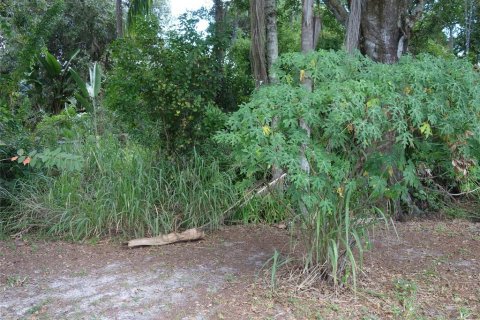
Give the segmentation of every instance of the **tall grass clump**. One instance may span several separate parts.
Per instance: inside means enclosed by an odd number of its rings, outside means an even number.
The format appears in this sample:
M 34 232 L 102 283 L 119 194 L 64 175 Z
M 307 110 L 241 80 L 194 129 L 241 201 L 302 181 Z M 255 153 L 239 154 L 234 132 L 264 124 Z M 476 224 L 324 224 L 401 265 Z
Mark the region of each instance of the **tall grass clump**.
M 9 196 L 10 206 L 2 211 L 3 228 L 12 231 L 18 231 L 35 228 L 57 236 L 67 236 L 75 240 L 112 235 L 135 236 L 151 236 L 184 228 L 195 227 L 206 225 L 210 228 L 215 228 L 222 221 L 225 210 L 237 200 L 237 192 L 229 175 L 221 170 L 218 163 L 214 161 L 207 162 L 195 154 L 192 159 L 173 162 L 160 157 L 155 152 L 130 142 L 124 145 L 114 136 L 105 136 L 100 139 L 88 138 L 85 143 L 69 147 L 68 151 L 80 156 L 84 160 L 82 168 L 79 172 L 66 172 L 53 169 L 48 172 L 32 173 L 28 179 L 18 180 Z

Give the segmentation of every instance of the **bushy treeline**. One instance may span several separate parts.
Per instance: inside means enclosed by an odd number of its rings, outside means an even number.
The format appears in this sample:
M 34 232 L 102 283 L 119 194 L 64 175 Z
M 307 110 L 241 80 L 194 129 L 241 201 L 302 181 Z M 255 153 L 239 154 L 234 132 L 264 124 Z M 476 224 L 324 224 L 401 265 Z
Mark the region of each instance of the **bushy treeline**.
M 376 220 L 435 211 L 465 195 L 475 201 L 479 178 L 480 114 L 478 70 L 468 62 L 445 55 L 438 57 L 429 55 L 407 56 L 395 65 L 379 64 L 359 55 L 353 56 L 341 51 L 318 51 L 307 54 L 283 54 L 276 65 L 277 83 L 254 90 L 248 62 L 249 40 L 239 33 L 233 44 L 213 33 L 199 34 L 196 29 L 197 15 L 182 16 L 177 30 L 164 30 L 156 18 L 137 19 L 126 37 L 113 41 L 105 34 L 100 34 L 101 48 L 91 53 L 86 47 L 73 50 L 69 41 L 57 43 L 60 34 L 53 26 L 63 25 L 67 8 L 81 4 L 60 0 L 35 8 L 45 16 L 13 24 L 0 60 L 9 62 L 7 75 L 2 75 L 0 97 L 0 232 L 5 234 L 32 231 L 78 240 L 116 235 L 129 236 L 155 235 L 192 227 L 214 228 L 228 221 L 238 220 L 248 222 L 289 220 L 294 229 L 300 229 L 305 250 L 305 267 L 322 266 L 322 274 L 337 282 L 355 275 L 357 263 L 353 248 L 363 251 L 367 226 Z M 256 186 L 271 181 L 274 166 L 285 173 L 284 185 L 277 183 L 257 197 Z M 88 1 L 83 5 L 98 13 L 92 20 L 102 19 L 106 3 Z M 17 58 L 13 53 L 22 40 L 28 44 Z M 314 84 L 311 92 L 302 85 L 306 78 Z M 342 41 L 335 37 L 328 46 L 339 47 Z M 73 33 L 71 38 L 83 40 L 84 33 Z M 33 33 L 25 33 L 24 24 L 33 26 Z M 90 60 L 101 60 L 92 68 Z M 101 77 L 100 64 L 105 71 Z

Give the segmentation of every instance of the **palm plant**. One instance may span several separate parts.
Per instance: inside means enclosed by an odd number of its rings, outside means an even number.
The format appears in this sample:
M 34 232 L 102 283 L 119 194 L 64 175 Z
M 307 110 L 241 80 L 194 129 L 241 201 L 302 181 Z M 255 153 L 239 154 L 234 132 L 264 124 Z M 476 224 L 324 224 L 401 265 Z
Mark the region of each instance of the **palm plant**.
M 149 15 L 152 11 L 153 5 L 153 0 L 129 0 L 128 3 L 127 20 L 126 27 L 127 31 L 131 32 L 132 27 L 135 23 L 136 19 L 140 16 L 145 16 Z M 116 8 L 117 30 L 117 37 L 123 37 L 123 10 L 122 6 L 123 0 L 116 0 Z

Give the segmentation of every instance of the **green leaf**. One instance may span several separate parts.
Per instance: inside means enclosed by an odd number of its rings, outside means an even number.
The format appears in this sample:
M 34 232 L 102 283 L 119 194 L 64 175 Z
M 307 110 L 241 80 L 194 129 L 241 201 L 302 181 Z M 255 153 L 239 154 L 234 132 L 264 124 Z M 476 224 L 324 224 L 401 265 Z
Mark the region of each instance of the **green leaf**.
M 98 96 L 100 92 L 101 88 L 101 81 L 102 73 L 100 65 L 96 62 L 95 62 L 93 66 L 94 67 L 90 69 L 90 78 L 93 94 L 94 95 L 90 98 L 94 98 Z
M 62 67 L 60 63 L 52 54 L 47 51 L 47 52 L 40 56 L 39 59 L 45 69 L 50 77 L 55 77 L 59 76 L 62 70 Z
M 71 68 L 69 70 L 72 77 L 80 90 L 80 93 L 84 96 L 82 97 L 88 98 L 89 96 L 87 89 L 86 83 L 84 82 L 76 71 Z
M 375 99 L 370 99 L 367 103 L 367 108 L 375 107 L 380 105 L 380 100 L 377 98 L 373 98 Z
M 427 138 L 430 136 L 432 136 L 432 130 L 430 124 L 428 122 L 424 122 L 421 126 L 420 128 L 420 132 Z

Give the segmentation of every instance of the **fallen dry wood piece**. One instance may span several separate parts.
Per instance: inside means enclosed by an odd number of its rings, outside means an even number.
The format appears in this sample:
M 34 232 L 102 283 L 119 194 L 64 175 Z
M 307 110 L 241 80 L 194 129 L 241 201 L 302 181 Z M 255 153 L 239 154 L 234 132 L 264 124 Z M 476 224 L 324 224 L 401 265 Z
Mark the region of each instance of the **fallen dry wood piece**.
M 178 242 L 190 241 L 195 240 L 203 239 L 205 235 L 204 231 L 195 228 L 191 229 L 185 231 L 181 233 L 172 233 L 165 235 L 160 235 L 156 237 L 148 238 L 143 238 L 131 240 L 128 243 L 128 247 L 149 246 L 158 246 L 170 244 Z

